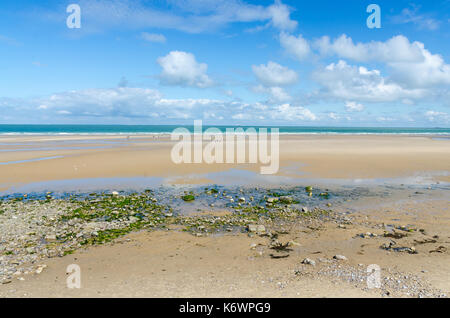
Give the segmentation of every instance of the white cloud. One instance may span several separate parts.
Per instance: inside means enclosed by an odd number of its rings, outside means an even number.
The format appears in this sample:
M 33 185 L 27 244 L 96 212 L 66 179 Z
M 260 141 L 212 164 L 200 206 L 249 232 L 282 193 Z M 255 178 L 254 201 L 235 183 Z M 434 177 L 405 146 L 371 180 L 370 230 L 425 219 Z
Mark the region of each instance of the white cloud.
M 164 43 L 166 42 L 166 38 L 164 35 L 160 34 L 143 32 L 141 34 L 141 38 L 144 40 L 149 42 Z
M 272 97 L 273 98 L 269 101 L 272 103 L 284 102 L 288 101 L 292 99 L 291 97 L 283 88 L 279 87 L 270 87 L 269 90 L 270 94 Z
M 277 0 L 276 3 L 268 7 L 268 11 L 271 17 L 271 24 L 276 28 L 282 30 L 287 30 L 291 31 L 295 29 L 298 24 L 296 21 L 290 19 L 290 8 L 287 6 L 281 3 L 281 1 Z
M 287 121 L 299 120 L 314 121 L 317 119 L 317 116 L 308 109 L 300 106 L 293 106 L 288 103 L 277 106 L 274 111 L 271 112 L 271 117 L 274 119 L 281 119 Z
M 339 115 L 335 114 L 337 113 L 331 112 L 327 114 L 328 117 L 333 120 L 338 120 L 340 118 Z
M 380 42 L 374 41 L 367 43 L 360 43 L 354 44 L 352 38 L 343 35 L 331 42 L 329 37 L 323 37 L 314 42 L 314 47 L 319 50 L 322 55 L 335 55 L 339 57 L 361 62 L 368 62 L 370 61 L 386 63 L 391 72 L 391 80 L 410 88 L 425 88 L 442 85 L 450 85 L 450 65 L 445 63 L 442 57 L 437 54 L 433 54 L 425 48 L 424 44 L 420 42 L 411 42 L 405 37 L 401 35 L 393 37 L 385 42 Z
M 288 68 L 271 61 L 269 61 L 267 65 L 262 64 L 258 66 L 254 65 L 253 64 L 252 69 L 258 80 L 264 85 L 269 87 L 272 86 L 284 86 L 293 84 L 297 82 L 298 76 L 296 72 Z
M 269 94 L 271 97 L 269 101 L 271 103 L 283 103 L 291 100 L 291 96 L 287 93 L 283 86 L 291 85 L 297 82 L 298 76 L 296 72 L 288 68 L 271 61 L 269 61 L 267 65 L 262 64 L 257 66 L 253 64 L 252 69 L 257 79 L 261 84 L 253 88 L 254 91 L 260 93 Z
M 149 28 L 172 29 L 190 33 L 210 32 L 224 27 L 233 23 L 243 23 L 260 22 L 278 29 L 291 31 L 297 26 L 297 22 L 290 19 L 291 8 L 277 0 L 274 4 L 267 6 L 250 4 L 240 0 L 169 0 L 170 10 L 161 10 L 148 5 L 145 0 L 80 0 L 84 22 L 82 30 L 86 32 L 96 32 L 107 29 L 118 28 L 126 28 L 130 29 Z M 60 13 L 45 13 L 46 17 L 52 16 L 59 21 Z
M 341 60 L 337 63 L 333 63 L 320 70 L 314 72 L 313 77 L 323 87 L 321 91 L 322 96 L 346 100 L 350 100 L 374 102 L 383 102 L 394 101 L 404 98 L 414 99 L 423 97 L 425 94 L 425 90 L 415 89 L 405 89 L 396 83 L 389 81 L 382 77 L 379 70 L 368 70 L 367 68 L 348 65 L 346 62 Z
M 161 123 L 185 122 L 190 123 L 195 119 L 203 119 L 222 123 L 235 124 L 229 119 L 268 124 L 276 122 L 294 121 L 298 120 L 311 121 L 318 119 L 308 108 L 286 104 L 247 103 L 238 101 L 227 101 L 215 99 L 174 99 L 166 98 L 157 90 L 145 88 L 117 87 L 116 88 L 69 91 L 33 99 L 14 99 L 0 98 L 0 119 L 19 122 L 26 116 L 28 122 L 40 123 L 51 122 L 56 118 L 62 123 L 78 122 L 83 123 L 95 123 L 100 121 L 106 123 L 150 123 L 156 118 Z M 43 105 L 47 107 L 38 107 Z
M 352 112 L 359 112 L 364 110 L 364 105 L 351 101 L 347 101 L 345 104 L 345 107 L 347 111 Z
M 449 122 L 450 120 L 450 115 L 446 113 L 430 110 L 425 113 L 425 117 L 431 122 L 439 121 L 444 122 Z
M 422 87 L 424 88 L 436 86 L 446 86 L 450 85 L 450 65 L 445 63 L 445 62 L 441 56 L 437 54 L 432 54 L 424 48 L 424 44 L 417 42 L 415 42 L 420 49 L 423 57 L 422 61 L 415 62 L 405 61 L 393 62 L 388 64 L 392 70 L 392 77 L 393 79 L 411 87 Z
M 282 32 L 280 35 L 280 44 L 288 53 L 292 55 L 299 60 L 303 60 L 310 55 L 311 50 L 308 41 L 303 38 L 302 35 L 295 36 Z
M 161 83 L 169 85 L 176 85 L 197 87 L 202 88 L 210 86 L 214 83 L 213 82 L 206 73 L 208 68 L 207 64 L 197 62 L 194 55 L 190 53 L 179 51 L 172 51 L 167 55 L 157 59 L 158 64 L 162 67 L 162 71 L 160 75 Z
M 420 29 L 432 30 L 436 30 L 440 27 L 440 22 L 426 15 L 418 13 L 419 8 L 413 6 L 413 9 L 406 8 L 402 10 L 401 14 L 393 17 L 392 22 L 400 24 L 411 23 L 415 24 Z
M 424 58 L 422 53 L 422 49 L 419 42 L 410 43 L 406 37 L 401 35 L 393 37 L 385 42 L 373 41 L 366 43 L 354 43 L 351 37 L 344 34 L 332 41 L 328 36 L 324 36 L 313 42 L 313 47 L 319 51 L 322 56 L 335 55 L 341 58 L 349 59 L 360 62 L 374 61 L 391 63 L 394 62 L 421 62 Z

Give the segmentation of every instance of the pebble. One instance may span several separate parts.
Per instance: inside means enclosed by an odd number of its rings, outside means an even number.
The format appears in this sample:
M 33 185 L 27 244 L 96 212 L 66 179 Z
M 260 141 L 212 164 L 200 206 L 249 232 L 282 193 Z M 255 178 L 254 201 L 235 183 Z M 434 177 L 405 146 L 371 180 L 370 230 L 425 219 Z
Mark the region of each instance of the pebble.
M 315 266 L 316 264 L 317 263 L 313 260 L 309 258 L 305 258 L 304 260 L 303 258 L 302 264 L 305 264 Z
M 346 256 L 342 255 L 338 255 L 340 254 L 336 255 L 333 257 L 333 258 L 337 260 L 344 260 L 342 261 L 348 260 Z

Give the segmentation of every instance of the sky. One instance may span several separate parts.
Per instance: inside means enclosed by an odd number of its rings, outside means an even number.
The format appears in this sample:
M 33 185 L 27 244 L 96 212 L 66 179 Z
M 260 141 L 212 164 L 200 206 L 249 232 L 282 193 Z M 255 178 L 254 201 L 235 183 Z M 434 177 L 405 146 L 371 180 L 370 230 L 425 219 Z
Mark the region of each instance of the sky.
M 412 0 L 280 1 L 208 0 L 74 0 L 64 1 L 2 0 L 0 4 L 0 124 L 193 124 L 194 120 L 200 119 L 207 125 L 332 126 L 421 127 L 450 127 L 450 0 L 416 1 Z M 370 3 L 380 7 L 380 28 L 368 28 L 367 20 L 373 12 L 366 12 Z M 67 22 L 74 22 L 66 8 L 74 3 L 80 7 L 80 28 L 69 28 Z

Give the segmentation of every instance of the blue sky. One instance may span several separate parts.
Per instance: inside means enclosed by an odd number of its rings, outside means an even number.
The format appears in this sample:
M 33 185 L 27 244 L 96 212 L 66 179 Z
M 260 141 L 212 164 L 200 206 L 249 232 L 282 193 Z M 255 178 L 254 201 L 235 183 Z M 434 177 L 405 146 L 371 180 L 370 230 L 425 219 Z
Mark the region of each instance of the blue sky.
M 205 124 L 243 124 L 329 126 L 391 126 L 450 127 L 450 0 L 412 2 L 408 1 L 319 0 L 313 1 L 163 0 L 93 0 L 47 1 L 3 0 L 0 5 L 0 123 L 97 124 L 192 124 L 194 119 L 203 119 Z M 366 7 L 372 3 L 378 4 L 381 9 L 381 29 L 368 29 Z M 68 29 L 66 7 L 77 3 L 81 9 L 81 29 Z

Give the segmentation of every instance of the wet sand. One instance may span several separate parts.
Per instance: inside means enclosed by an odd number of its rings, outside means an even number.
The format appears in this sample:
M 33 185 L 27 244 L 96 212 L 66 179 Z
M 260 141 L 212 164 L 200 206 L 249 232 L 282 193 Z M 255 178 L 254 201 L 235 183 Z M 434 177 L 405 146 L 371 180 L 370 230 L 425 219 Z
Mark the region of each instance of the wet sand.
M 133 136 L 129 138 L 121 136 L 5 136 L 0 138 L 0 189 L 4 190 L 12 186 L 34 182 L 55 180 L 122 177 L 154 177 L 171 178 L 176 183 L 199 183 L 197 179 L 207 180 L 206 174 L 234 169 L 240 169 L 259 172 L 260 164 L 173 164 L 170 153 L 174 143 L 164 136 Z M 389 178 L 419 176 L 429 177 L 435 181 L 450 181 L 450 140 L 436 140 L 430 137 L 410 136 L 314 136 L 306 135 L 292 136 L 286 135 L 280 137 L 280 169 L 277 175 L 300 179 L 305 178 L 361 179 L 372 178 Z M 28 160 L 35 160 L 54 157 L 54 159 L 16 163 L 12 162 Z M 57 150 L 38 150 L 49 147 L 61 147 Z M 30 151 L 30 146 L 37 150 Z M 13 149 L 16 151 L 1 151 Z

